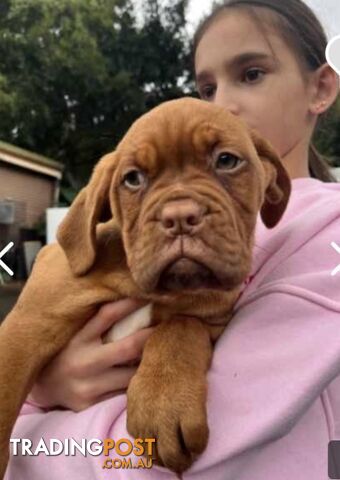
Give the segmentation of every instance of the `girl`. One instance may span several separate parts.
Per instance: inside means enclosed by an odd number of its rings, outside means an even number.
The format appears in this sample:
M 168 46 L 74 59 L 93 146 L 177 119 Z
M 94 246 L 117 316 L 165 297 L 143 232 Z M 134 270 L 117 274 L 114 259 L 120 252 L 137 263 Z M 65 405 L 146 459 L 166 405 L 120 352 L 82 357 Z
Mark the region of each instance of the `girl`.
M 287 211 L 277 227 L 269 232 L 258 219 L 251 281 L 236 306 L 234 317 L 216 346 L 209 376 L 208 412 L 210 435 L 208 448 L 184 477 L 189 479 L 288 480 L 320 480 L 327 477 L 327 447 L 330 439 L 340 438 L 340 277 L 330 275 L 340 258 L 330 244 L 339 239 L 340 215 L 340 188 L 311 144 L 311 139 L 319 118 L 335 101 L 338 91 L 338 77 L 325 61 L 326 36 L 314 14 L 301 0 L 232 0 L 215 9 L 197 30 L 194 40 L 193 58 L 198 91 L 202 99 L 219 104 L 238 115 L 270 141 L 280 154 L 292 180 L 292 194 Z M 117 394 L 126 388 L 136 368 L 125 363 L 140 359 L 144 344 L 153 329 L 146 329 L 111 345 L 101 345 L 101 335 L 114 323 L 141 306 L 131 299 L 105 305 L 42 374 L 17 422 L 12 438 L 30 438 L 35 445 L 40 439 L 59 438 L 126 438 L 126 396 Z M 89 480 L 108 478 L 112 474 L 97 457 L 60 457 L 12 457 L 7 474 L 7 480 L 38 480 L 67 478 Z M 150 470 L 115 470 L 116 479 L 169 479 L 175 476 L 163 468 L 154 467 Z M 48 410 L 56 406 L 78 411 Z

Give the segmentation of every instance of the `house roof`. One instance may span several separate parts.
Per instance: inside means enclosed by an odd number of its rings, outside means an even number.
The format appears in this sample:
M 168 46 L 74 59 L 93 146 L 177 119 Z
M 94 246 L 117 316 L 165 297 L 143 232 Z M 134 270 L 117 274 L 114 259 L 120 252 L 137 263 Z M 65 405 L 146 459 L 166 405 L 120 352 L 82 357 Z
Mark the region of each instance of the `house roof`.
M 61 178 L 64 166 L 59 162 L 57 162 L 49 158 L 2 141 L 0 141 L 0 160 L 10 164 L 14 165 L 49 176 L 59 179 Z

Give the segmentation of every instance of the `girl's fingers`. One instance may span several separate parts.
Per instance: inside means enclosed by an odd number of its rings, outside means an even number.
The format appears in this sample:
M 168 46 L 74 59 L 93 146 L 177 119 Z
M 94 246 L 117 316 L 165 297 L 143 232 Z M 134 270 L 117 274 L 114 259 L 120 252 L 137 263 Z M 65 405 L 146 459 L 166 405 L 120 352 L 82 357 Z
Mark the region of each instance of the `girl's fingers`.
M 119 368 L 116 368 L 90 378 L 86 383 L 81 383 L 73 393 L 74 399 L 72 409 L 79 411 L 89 407 L 89 406 L 93 404 L 121 393 L 125 392 L 131 379 L 135 375 L 137 368 L 135 367 L 123 367 Z
M 145 343 L 153 332 L 155 327 L 147 327 L 129 336 L 111 343 L 104 344 L 97 347 L 87 362 L 87 364 L 82 366 L 82 371 L 86 372 L 86 375 L 92 375 L 112 367 L 117 367 L 126 363 L 141 358 Z
M 146 305 L 147 302 L 140 300 L 131 298 L 127 298 L 114 302 L 108 303 L 102 306 L 94 317 L 87 322 L 81 331 L 77 334 L 77 340 L 81 342 L 86 342 L 95 338 L 99 337 L 111 327 L 114 323 L 119 321 L 133 312 Z
M 98 375 L 93 379 L 93 383 L 91 386 L 92 392 L 92 396 L 98 398 L 98 397 L 108 393 L 114 393 L 122 389 L 126 389 L 131 379 L 135 374 L 137 370 L 137 367 L 121 367 L 110 370 L 108 370 L 100 375 Z M 112 389 L 114 384 L 114 390 Z
M 120 394 L 122 394 L 126 393 L 127 389 L 128 388 L 122 388 L 122 389 L 107 393 L 95 399 L 94 399 L 93 403 L 90 404 L 92 405 L 101 402 L 114 397 Z

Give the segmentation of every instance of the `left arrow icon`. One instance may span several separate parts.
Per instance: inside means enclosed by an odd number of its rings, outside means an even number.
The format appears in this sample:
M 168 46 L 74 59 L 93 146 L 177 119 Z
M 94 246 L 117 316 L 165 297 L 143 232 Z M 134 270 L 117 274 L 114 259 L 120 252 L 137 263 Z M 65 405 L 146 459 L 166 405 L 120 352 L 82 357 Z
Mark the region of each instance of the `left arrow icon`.
M 14 245 L 13 241 L 12 243 L 11 241 L 7 246 L 0 251 L 0 267 L 1 267 L 11 276 L 15 275 L 14 274 L 14 273 L 1 259 Z

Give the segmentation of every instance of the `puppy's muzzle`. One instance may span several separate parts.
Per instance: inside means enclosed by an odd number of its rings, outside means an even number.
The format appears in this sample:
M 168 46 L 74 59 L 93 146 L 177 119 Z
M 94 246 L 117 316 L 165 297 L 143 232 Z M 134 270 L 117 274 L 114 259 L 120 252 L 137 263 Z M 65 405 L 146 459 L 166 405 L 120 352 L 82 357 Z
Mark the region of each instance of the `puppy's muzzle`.
M 196 233 L 201 228 L 204 221 L 207 208 L 198 204 L 195 200 L 189 198 L 185 199 L 182 199 L 170 201 L 163 206 L 160 217 L 161 227 L 168 237 L 175 237 L 179 235 L 190 235 Z
M 204 228 L 208 207 L 200 204 L 192 198 L 170 199 L 164 204 L 160 212 L 159 221 L 159 227 L 167 239 L 174 244 L 181 245 L 177 242 L 182 242 L 181 247 L 177 252 L 175 258 L 170 255 L 164 265 L 159 276 L 158 287 L 162 290 L 175 290 L 188 288 L 193 289 L 202 287 L 221 288 L 222 286 L 211 268 L 209 268 L 209 262 L 204 256 L 203 251 L 199 258 L 193 258 L 185 247 L 186 242 L 194 241 L 195 237 L 199 237 L 200 231 Z

